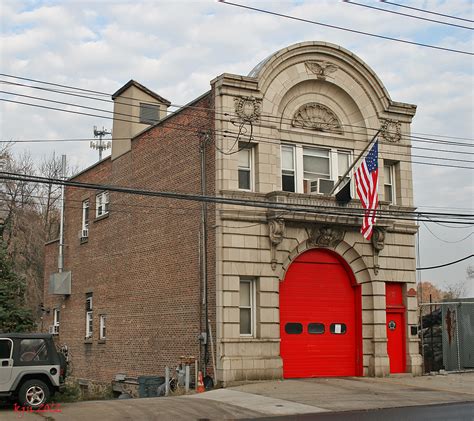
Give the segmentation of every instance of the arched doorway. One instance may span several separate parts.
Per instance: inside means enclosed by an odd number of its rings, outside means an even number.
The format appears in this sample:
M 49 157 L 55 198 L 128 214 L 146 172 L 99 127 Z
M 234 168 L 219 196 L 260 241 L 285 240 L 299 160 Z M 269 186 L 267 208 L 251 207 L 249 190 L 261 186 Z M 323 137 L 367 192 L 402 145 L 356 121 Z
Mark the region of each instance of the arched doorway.
M 361 333 L 361 303 L 360 288 L 357 284 L 350 268 L 345 261 L 332 251 L 324 249 L 311 249 L 298 256 L 288 269 L 285 278 L 280 285 L 280 324 L 281 346 L 280 352 L 283 362 L 283 374 L 285 378 L 340 376 L 357 376 L 362 374 Z

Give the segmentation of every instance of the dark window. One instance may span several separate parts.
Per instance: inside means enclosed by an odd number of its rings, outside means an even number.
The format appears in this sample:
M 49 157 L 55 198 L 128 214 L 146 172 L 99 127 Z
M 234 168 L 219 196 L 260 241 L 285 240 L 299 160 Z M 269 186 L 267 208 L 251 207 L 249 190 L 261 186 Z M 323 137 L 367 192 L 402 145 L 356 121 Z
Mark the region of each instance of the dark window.
M 311 323 L 309 324 L 308 325 L 308 333 L 311 334 L 322 334 L 326 331 L 325 330 L 324 324 L 320 323 Z
M 288 334 L 301 334 L 303 330 L 302 324 L 300 323 L 287 323 L 285 326 L 285 332 Z
M 330 325 L 330 332 L 333 334 L 345 334 L 346 332 L 346 325 L 343 323 L 334 323 Z
M 295 179 L 294 174 L 289 172 L 287 173 L 283 172 L 282 175 L 282 190 L 284 191 L 291 192 L 295 192 Z
M 33 361 L 48 361 L 48 353 L 47 346 L 46 342 L 42 339 L 22 339 L 20 345 L 20 361 L 26 362 Z
M 140 123 L 150 124 L 154 124 L 158 122 L 159 120 L 159 105 L 155 104 L 140 103 Z
M 11 355 L 12 342 L 8 339 L 3 339 L 1 340 L 0 341 L 0 359 L 9 359 Z

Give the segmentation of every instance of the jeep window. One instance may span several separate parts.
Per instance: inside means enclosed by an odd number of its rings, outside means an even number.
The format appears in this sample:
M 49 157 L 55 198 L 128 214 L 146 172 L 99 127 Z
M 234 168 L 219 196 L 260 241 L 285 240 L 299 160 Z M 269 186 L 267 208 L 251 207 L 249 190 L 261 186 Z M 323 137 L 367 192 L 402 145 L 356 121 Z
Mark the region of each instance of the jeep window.
M 20 361 L 24 362 L 35 361 L 48 361 L 48 349 L 45 340 L 41 339 L 22 339 L 20 343 Z
M 12 341 L 9 339 L 0 339 L 0 359 L 11 359 Z

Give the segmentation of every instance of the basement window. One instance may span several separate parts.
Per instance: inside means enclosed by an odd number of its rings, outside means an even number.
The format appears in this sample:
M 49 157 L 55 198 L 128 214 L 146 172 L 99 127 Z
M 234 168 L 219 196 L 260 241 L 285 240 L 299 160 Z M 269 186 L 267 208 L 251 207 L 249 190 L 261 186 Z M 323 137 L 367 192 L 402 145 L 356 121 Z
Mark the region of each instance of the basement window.
M 159 113 L 160 107 L 158 104 L 140 103 L 140 123 L 149 124 L 156 124 L 159 120 Z

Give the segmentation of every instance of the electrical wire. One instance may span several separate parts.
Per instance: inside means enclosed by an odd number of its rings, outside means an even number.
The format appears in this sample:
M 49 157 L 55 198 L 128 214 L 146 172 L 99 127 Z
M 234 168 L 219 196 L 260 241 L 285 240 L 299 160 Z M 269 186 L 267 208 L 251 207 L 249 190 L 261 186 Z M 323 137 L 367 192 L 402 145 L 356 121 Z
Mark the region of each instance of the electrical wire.
M 219 0 L 220 3 L 254 11 L 284 18 L 312 24 L 357 34 L 403 43 L 428 48 L 466 55 L 474 55 L 474 53 L 469 51 L 459 50 L 444 47 L 401 39 L 367 32 L 339 26 L 324 23 L 285 14 L 245 5 L 224 0 Z
M 294 212 L 316 213 L 324 215 L 360 217 L 364 215 L 365 210 L 361 208 L 346 208 L 342 209 L 330 206 L 293 204 L 244 199 L 232 198 L 221 196 L 208 196 L 195 194 L 145 190 L 136 188 L 81 182 L 13 173 L 4 172 L 0 172 L 0 178 L 7 180 L 28 181 L 37 183 L 61 185 L 86 189 L 101 190 L 138 195 L 190 201 L 206 202 L 220 204 L 227 204 L 252 207 L 272 209 Z M 428 212 L 424 213 L 410 211 L 392 210 L 386 210 L 378 209 L 377 214 L 380 218 L 384 218 L 390 220 L 404 220 L 413 222 L 416 215 L 421 216 L 428 215 L 440 217 L 448 217 L 451 219 L 457 219 L 460 221 L 448 221 L 454 224 L 469 224 L 473 222 L 474 214 L 448 214 Z M 407 217 L 395 216 L 393 215 L 407 215 Z
M 425 267 L 417 268 L 415 269 L 419 271 L 425 270 L 428 270 L 440 268 L 449 266 L 466 260 L 470 258 L 474 257 L 474 253 L 470 255 L 465 257 L 457 260 L 455 261 L 449 262 L 445 264 L 438 265 L 429 267 Z
M 401 4 L 393 2 L 386 0 L 380 0 L 381 2 L 395 6 L 409 9 L 425 13 L 430 14 L 436 15 L 453 19 L 458 20 L 469 22 L 474 22 L 474 20 L 464 18 L 446 14 L 441 13 L 415 7 Z
M 407 13 L 398 12 L 393 10 L 387 9 L 382 8 L 365 4 L 352 1 L 353 0 L 343 0 L 343 2 L 354 5 L 385 12 L 402 16 L 416 19 L 431 22 L 450 26 L 464 29 L 473 30 L 473 28 L 462 25 L 427 18 L 419 16 L 412 15 Z
M 440 226 L 452 229 L 462 229 L 471 228 L 468 226 L 464 227 L 456 226 L 452 226 L 442 223 L 438 222 L 434 222 L 436 224 Z M 469 209 L 461 208 L 457 208 L 457 210 L 461 209 L 463 210 L 467 210 Z M 426 217 L 429 219 L 431 219 L 428 216 Z M 456 209 L 455 207 L 454 209 Z M 434 221 L 430 221 L 432 222 Z
M 11 100 L 0 98 L 0 101 L 9 102 L 40 108 L 74 114 L 89 116 L 108 119 L 119 121 L 134 122 L 119 118 L 115 118 L 111 116 L 104 116 L 78 111 L 69 110 L 53 107 L 19 101 Z M 400 159 L 399 162 L 408 162 L 413 164 L 428 165 L 472 170 L 474 168 L 465 166 L 453 165 L 407 160 Z M 450 158 L 442 158 L 430 156 L 424 156 L 409 154 L 404 154 L 399 152 L 391 153 L 393 154 L 401 156 L 425 158 L 426 159 L 443 159 L 444 161 L 465 162 L 471 163 L 473 161 Z M 239 133 L 232 132 L 228 130 L 224 130 L 224 137 L 232 137 L 237 140 L 234 144 L 240 139 L 241 132 Z M 264 138 L 271 140 L 271 143 L 275 143 L 275 139 L 261 135 L 257 136 L 252 134 L 251 139 L 257 139 L 262 143 Z M 194 128 L 187 128 L 183 126 L 173 126 L 179 130 L 183 130 L 192 132 L 198 130 Z M 174 127 L 167 122 L 167 127 Z M 220 153 L 229 154 L 221 150 L 220 150 Z M 236 136 L 229 136 L 229 134 L 233 134 Z M 232 153 L 239 152 L 238 150 Z
M 469 233 L 468 235 L 463 238 L 459 240 L 453 241 L 445 240 L 436 235 L 426 224 L 427 223 L 423 222 L 422 223 L 425 227 L 432 235 L 434 237 L 440 241 L 451 244 L 459 243 L 471 237 L 474 233 L 474 232 Z
M 450 139 L 466 140 L 473 141 L 473 138 L 450 136 L 446 135 L 419 133 L 414 132 L 409 136 L 401 134 L 401 137 L 407 139 L 421 139 L 425 140 L 442 141 L 439 139 L 431 139 L 423 136 L 440 137 Z M 3 76 L 17 79 L 30 81 L 43 84 L 67 87 L 71 89 L 76 89 L 80 91 L 95 92 L 98 94 L 105 96 L 111 96 L 111 94 L 105 93 L 98 91 L 85 90 L 85 89 L 68 85 L 61 85 L 45 81 L 0 73 Z M 209 107 L 186 105 L 180 105 L 172 104 L 173 107 L 184 109 L 194 109 L 201 112 L 204 110 L 209 110 L 216 114 L 220 114 L 226 117 L 230 116 L 234 113 L 220 112 L 213 107 Z M 287 121 L 291 122 L 293 119 L 262 113 L 260 119 L 262 121 L 273 122 Z M 24 87 L 34 88 L 57 93 L 58 91 L 53 89 L 37 87 L 30 85 L 16 83 L 5 81 L 0 81 L 3 83 L 12 84 Z M 357 128 L 363 130 L 378 131 L 378 129 L 355 125 L 345 124 L 341 124 L 342 127 L 346 127 Z M 114 103 L 114 101 L 93 97 L 60 92 L 68 95 L 79 96 L 87 99 L 104 101 L 110 103 Z M 459 146 L 466 146 L 473 147 L 474 145 L 471 144 L 459 143 Z M 135 98 L 122 96 L 120 98 L 127 99 L 136 100 Z M 351 132 L 355 135 L 366 135 L 363 133 Z M 131 104 L 118 102 L 120 104 L 130 105 Z M 452 141 L 445 144 L 453 145 Z M 141 107 L 138 105 L 132 105 L 135 107 Z M 231 109 L 231 107 L 222 107 Z M 170 114 L 176 113 L 178 110 Z

